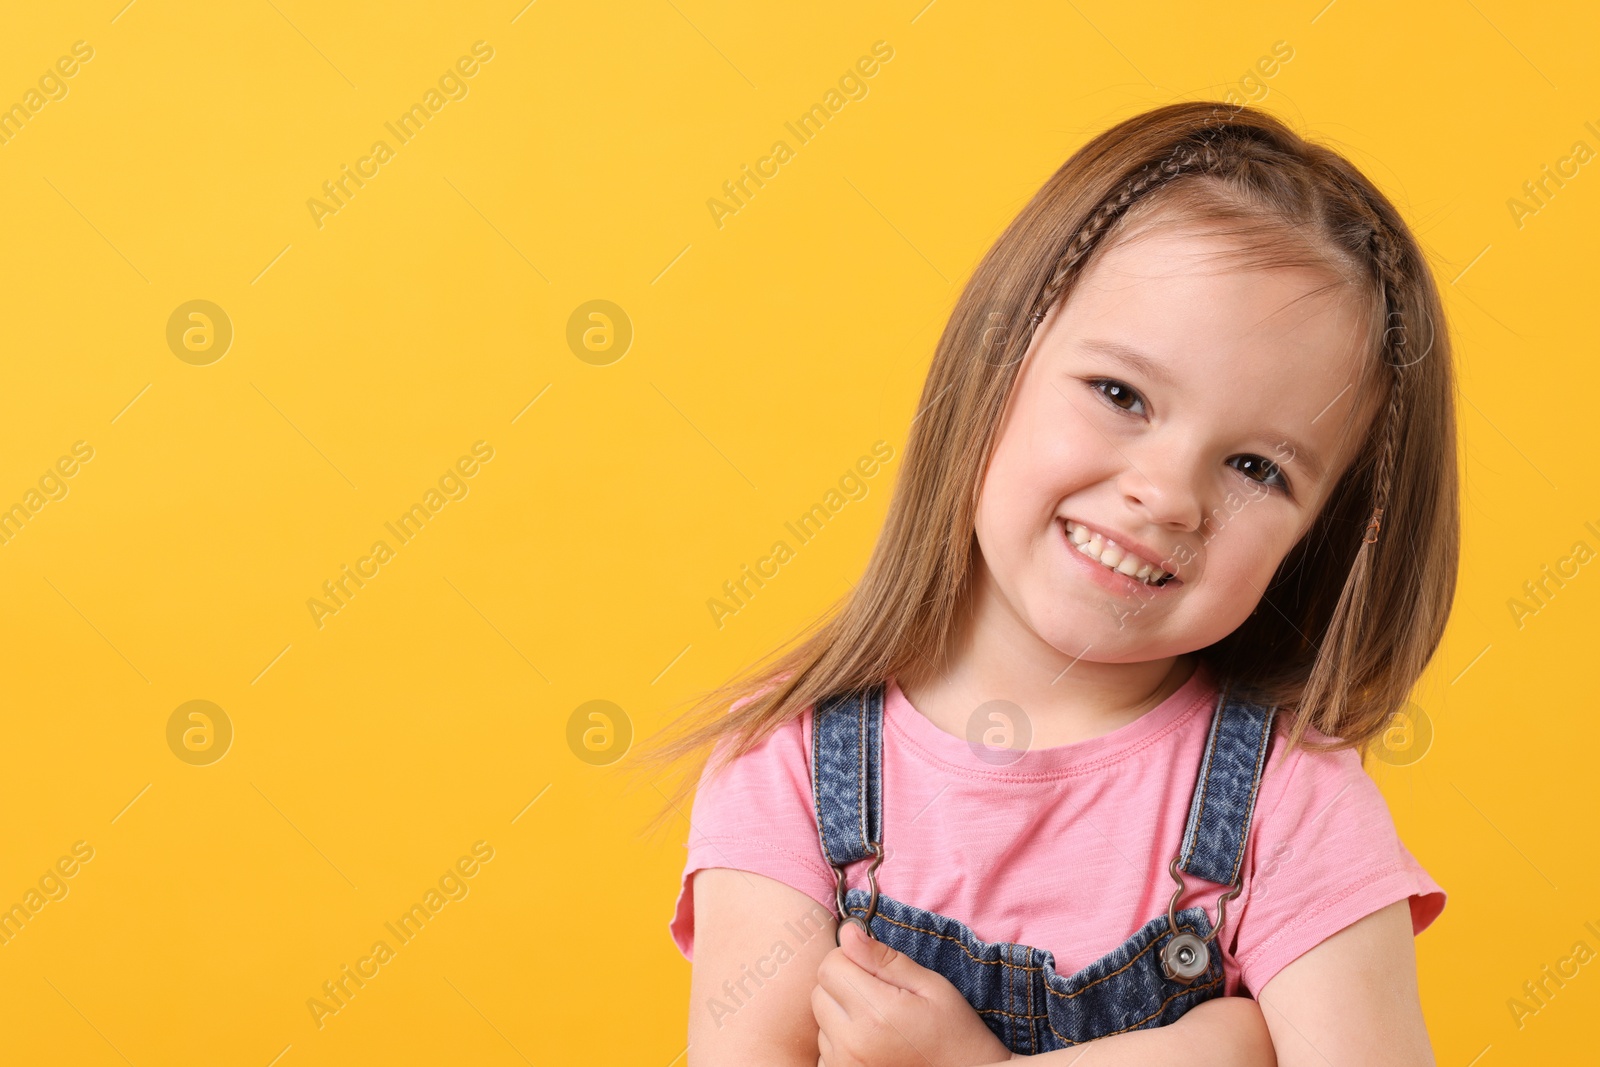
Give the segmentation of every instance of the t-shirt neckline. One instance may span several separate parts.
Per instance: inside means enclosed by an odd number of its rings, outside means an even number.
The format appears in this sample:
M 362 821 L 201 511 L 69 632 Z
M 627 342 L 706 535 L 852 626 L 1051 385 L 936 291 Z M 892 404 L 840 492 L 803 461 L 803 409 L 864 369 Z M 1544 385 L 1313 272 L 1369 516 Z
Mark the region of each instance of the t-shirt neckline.
M 1061 745 L 1023 750 L 1000 759 L 979 746 L 971 746 L 966 739 L 946 732 L 913 707 L 893 676 L 887 679 L 883 711 L 887 729 L 897 732 L 919 754 L 932 763 L 967 774 L 1000 779 L 1034 779 L 1079 773 L 1120 761 L 1159 740 L 1200 707 L 1209 705 L 1218 695 L 1214 678 L 1203 659 L 1184 683 L 1158 705 L 1131 722 L 1103 735 Z

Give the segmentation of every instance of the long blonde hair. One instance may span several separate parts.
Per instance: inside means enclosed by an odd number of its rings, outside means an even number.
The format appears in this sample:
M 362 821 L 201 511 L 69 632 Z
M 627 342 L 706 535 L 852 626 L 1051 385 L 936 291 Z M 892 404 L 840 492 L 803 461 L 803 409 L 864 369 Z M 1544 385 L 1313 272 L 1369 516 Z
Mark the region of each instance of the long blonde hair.
M 742 675 L 700 695 L 686 712 L 634 751 L 630 769 L 648 775 L 698 755 L 651 826 L 679 807 L 715 749 L 730 761 L 824 698 L 947 660 L 973 573 L 977 494 L 1016 374 L 1040 318 L 1068 293 L 1097 251 L 1109 247 L 1130 219 L 1158 204 L 1182 217 L 1204 219 L 1245 238 L 1253 267 L 1316 266 L 1334 274 L 1368 312 L 1367 346 L 1377 385 L 1388 397 L 1314 523 L 1283 560 L 1254 614 L 1231 634 L 1198 652 L 1228 691 L 1279 707 L 1288 718 L 1290 747 L 1365 750 L 1407 700 L 1442 637 L 1454 595 L 1459 551 L 1458 485 L 1451 350 L 1437 286 L 1415 237 L 1390 201 L 1339 153 L 1304 139 L 1266 111 L 1201 101 L 1165 105 L 1127 119 L 1090 140 L 1059 168 L 993 244 L 965 287 L 937 344 L 884 524 L 861 580 L 822 617 Z M 1309 725 L 1330 739 L 1319 743 L 1303 736 Z

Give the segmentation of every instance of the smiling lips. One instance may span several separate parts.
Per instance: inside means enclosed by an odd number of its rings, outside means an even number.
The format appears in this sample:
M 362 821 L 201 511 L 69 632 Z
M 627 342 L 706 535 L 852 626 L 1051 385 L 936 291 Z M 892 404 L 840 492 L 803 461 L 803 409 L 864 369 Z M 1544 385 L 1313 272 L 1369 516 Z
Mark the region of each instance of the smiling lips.
M 1114 541 L 1072 520 L 1063 520 L 1069 541 L 1076 550 L 1110 569 L 1151 586 L 1164 586 L 1175 577 L 1172 573 L 1128 550 Z

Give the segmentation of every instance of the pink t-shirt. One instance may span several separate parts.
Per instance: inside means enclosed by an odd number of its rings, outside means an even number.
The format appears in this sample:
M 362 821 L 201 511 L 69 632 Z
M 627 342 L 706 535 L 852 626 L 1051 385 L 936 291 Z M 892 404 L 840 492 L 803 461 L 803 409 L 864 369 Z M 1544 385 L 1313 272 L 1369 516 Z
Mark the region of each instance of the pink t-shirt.
M 1108 952 L 1166 909 L 1175 885 L 1166 867 L 1178 849 L 1217 695 L 1214 677 L 1203 662 L 1183 686 L 1149 713 L 1109 734 L 1061 746 L 1024 751 L 1014 763 L 996 767 L 917 712 L 891 678 L 884 698 L 882 823 L 886 856 L 877 874 L 883 895 L 964 922 L 978 937 L 1050 950 L 1059 974 L 1070 975 Z M 1254 995 L 1285 965 L 1334 933 L 1394 901 L 1409 899 L 1414 936 L 1434 922 L 1447 896 L 1401 843 L 1383 795 L 1353 750 L 1284 754 L 1288 716 L 1279 713 L 1242 864 L 1243 891 L 1228 903 L 1222 941 L 1226 993 Z M 707 867 L 735 868 L 774 878 L 834 910 L 834 881 L 820 846 L 809 776 L 812 708 L 718 773 L 702 777 L 693 806 L 687 861 L 670 933 L 684 957 L 693 960 L 693 873 Z M 1200 903 L 1215 923 L 1218 885 L 1187 875 L 1179 910 Z M 847 886 L 865 888 L 865 860 L 847 867 Z

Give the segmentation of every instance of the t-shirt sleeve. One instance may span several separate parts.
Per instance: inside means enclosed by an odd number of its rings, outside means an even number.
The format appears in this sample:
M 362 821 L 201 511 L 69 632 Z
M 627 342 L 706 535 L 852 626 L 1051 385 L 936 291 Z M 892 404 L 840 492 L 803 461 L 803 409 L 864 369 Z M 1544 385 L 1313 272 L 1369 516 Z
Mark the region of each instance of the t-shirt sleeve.
M 683 957 L 692 961 L 694 925 L 693 876 L 700 869 L 716 867 L 738 869 L 770 877 L 804 893 L 832 912 L 834 901 L 833 877 L 823 855 L 813 807 L 808 758 L 810 708 L 801 717 L 784 723 L 753 749 L 722 767 L 717 766 L 724 743 L 717 744 L 717 756 L 701 775 L 693 805 L 686 847 L 688 854 L 670 932 Z
M 1384 795 L 1365 769 L 1357 751 L 1313 752 L 1301 749 L 1279 758 L 1285 737 L 1280 736 L 1264 774 L 1251 834 L 1253 859 L 1232 945 L 1244 989 L 1254 996 L 1286 965 L 1333 934 L 1398 900 L 1408 900 L 1414 937 L 1428 927 L 1444 909 L 1446 894 L 1401 842 Z

